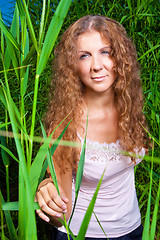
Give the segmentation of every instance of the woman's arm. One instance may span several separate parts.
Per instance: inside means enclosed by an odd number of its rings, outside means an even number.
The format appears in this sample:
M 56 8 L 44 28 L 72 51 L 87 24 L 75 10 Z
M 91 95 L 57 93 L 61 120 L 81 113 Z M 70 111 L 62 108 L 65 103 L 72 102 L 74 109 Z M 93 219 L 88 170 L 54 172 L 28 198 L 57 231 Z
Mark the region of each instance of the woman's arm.
M 55 166 L 56 174 L 58 182 L 60 193 L 60 197 L 53 183 L 51 178 L 46 179 L 41 182 L 38 188 L 38 190 L 36 194 L 36 199 L 38 202 L 41 209 L 40 209 L 36 211 L 40 218 L 48 222 L 57 227 L 59 227 L 62 225 L 58 219 L 59 217 L 63 219 L 63 213 L 65 213 L 66 219 L 67 221 L 69 218 L 71 213 L 72 207 L 72 170 L 66 171 L 65 173 L 61 174 L 61 170 L 59 166 Z M 49 169 L 47 171 L 49 174 Z

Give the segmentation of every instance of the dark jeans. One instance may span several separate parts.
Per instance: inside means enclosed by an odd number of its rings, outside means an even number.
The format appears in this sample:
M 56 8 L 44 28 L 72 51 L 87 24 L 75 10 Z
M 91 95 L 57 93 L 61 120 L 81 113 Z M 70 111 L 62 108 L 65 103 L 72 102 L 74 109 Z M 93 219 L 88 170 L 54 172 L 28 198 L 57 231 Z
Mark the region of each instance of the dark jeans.
M 139 227 L 130 233 L 120 237 L 114 238 L 109 238 L 109 240 L 142 240 L 143 227 L 141 224 Z M 67 235 L 68 234 L 59 231 L 55 228 L 53 228 L 52 237 L 51 239 L 54 240 L 68 240 Z M 86 237 L 85 240 L 105 240 L 108 238 L 94 238 Z M 72 240 L 74 240 L 71 237 L 69 238 Z

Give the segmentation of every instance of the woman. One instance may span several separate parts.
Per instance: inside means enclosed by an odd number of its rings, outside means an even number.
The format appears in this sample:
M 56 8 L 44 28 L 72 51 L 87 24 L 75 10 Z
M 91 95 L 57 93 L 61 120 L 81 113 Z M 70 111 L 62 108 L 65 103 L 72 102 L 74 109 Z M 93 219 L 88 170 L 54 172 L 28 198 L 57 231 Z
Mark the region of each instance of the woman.
M 65 134 L 64 140 L 79 141 L 83 143 L 87 116 L 88 113 L 88 120 L 86 154 L 83 178 L 74 215 L 70 227 L 74 234 L 77 235 L 87 208 L 95 190 L 104 169 L 107 166 L 100 190 L 99 191 L 94 211 L 109 239 L 141 239 L 142 233 L 141 219 L 136 194 L 134 182 L 134 166 L 141 161 L 121 154 L 122 149 L 129 152 L 139 152 L 140 155 L 144 155 L 145 149 L 147 149 L 147 139 L 146 134 L 142 126 L 146 126 L 145 118 L 142 112 L 142 94 L 136 52 L 132 42 L 127 36 L 126 32 L 122 25 L 115 21 L 106 17 L 98 16 L 84 16 L 68 28 L 62 37 L 55 51 L 54 69 L 54 91 L 50 92 L 54 95 L 50 103 L 46 119 L 46 124 L 48 135 L 69 113 L 69 117 L 72 121 Z M 37 210 L 38 215 L 44 220 L 59 228 L 54 228 L 52 239 L 67 239 L 65 231 L 58 218 L 63 218 L 63 212 L 68 220 L 70 216 L 74 200 L 76 171 L 80 153 L 80 149 L 59 146 L 54 155 L 54 161 L 61 197 L 57 193 L 50 176 L 39 185 L 36 197 L 42 210 Z M 93 213 L 86 235 L 86 239 L 106 239 Z M 68 121 L 68 119 L 59 127 L 54 137 L 58 136 Z

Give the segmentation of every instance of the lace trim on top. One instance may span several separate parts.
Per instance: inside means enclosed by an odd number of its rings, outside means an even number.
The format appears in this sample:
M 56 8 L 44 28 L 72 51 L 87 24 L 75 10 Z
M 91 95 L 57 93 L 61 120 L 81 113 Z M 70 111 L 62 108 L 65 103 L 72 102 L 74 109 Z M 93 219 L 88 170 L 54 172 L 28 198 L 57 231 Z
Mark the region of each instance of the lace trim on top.
M 89 139 L 86 139 L 86 154 L 85 152 L 86 159 L 91 161 L 104 163 L 112 161 L 113 162 L 119 162 L 122 156 L 121 151 L 122 153 L 122 148 L 121 148 L 119 140 L 118 140 L 114 143 L 115 142 L 109 143 L 105 143 L 107 142 L 101 143 L 97 141 L 93 141 Z M 78 139 L 79 138 L 83 145 L 84 140 L 84 138 L 83 140 L 77 132 Z

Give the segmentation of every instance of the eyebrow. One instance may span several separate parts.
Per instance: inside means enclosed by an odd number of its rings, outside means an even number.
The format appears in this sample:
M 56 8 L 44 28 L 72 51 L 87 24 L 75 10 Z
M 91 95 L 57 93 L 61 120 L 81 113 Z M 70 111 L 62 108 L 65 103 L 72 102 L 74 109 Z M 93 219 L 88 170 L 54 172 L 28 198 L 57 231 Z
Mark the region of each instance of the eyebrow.
M 107 49 L 111 49 L 111 46 L 109 45 L 107 46 L 106 46 L 98 50 L 101 51 Z M 78 53 L 89 53 L 89 51 L 87 50 L 82 50 L 78 51 Z

